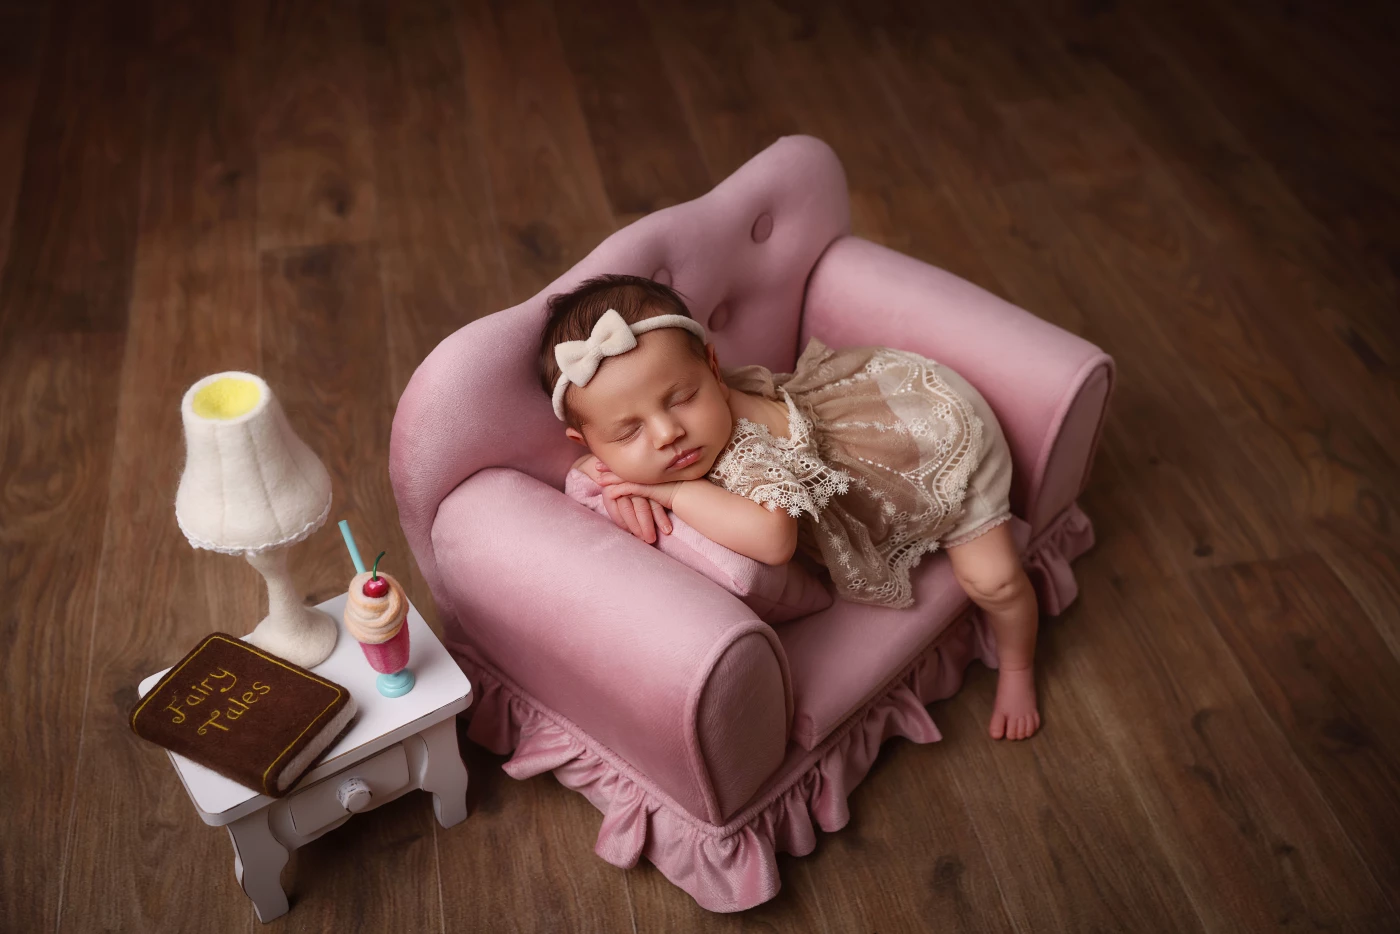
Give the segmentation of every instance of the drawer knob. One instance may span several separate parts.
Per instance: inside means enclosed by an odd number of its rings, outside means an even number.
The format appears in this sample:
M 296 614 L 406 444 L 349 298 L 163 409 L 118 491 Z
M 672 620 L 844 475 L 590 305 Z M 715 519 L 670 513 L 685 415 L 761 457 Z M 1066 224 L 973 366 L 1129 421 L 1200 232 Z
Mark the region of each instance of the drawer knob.
M 369 805 L 372 795 L 371 789 L 368 783 L 360 778 L 351 778 L 342 784 L 338 790 L 337 795 L 339 802 L 347 811 L 356 812 L 363 810 Z

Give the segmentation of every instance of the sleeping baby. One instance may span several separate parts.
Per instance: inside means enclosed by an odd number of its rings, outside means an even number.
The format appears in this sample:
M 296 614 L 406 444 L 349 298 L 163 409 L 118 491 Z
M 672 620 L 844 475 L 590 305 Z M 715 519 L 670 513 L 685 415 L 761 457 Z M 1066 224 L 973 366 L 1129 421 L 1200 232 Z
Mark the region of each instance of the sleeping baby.
M 541 380 L 568 437 L 589 451 L 574 465 L 604 488 L 606 510 L 615 523 L 648 542 L 672 531 L 668 510 L 719 545 L 768 565 L 784 565 L 799 551 L 827 569 L 840 599 L 900 609 L 913 605 L 910 572 L 923 555 L 944 547 L 959 583 L 989 619 L 995 634 L 1000 665 L 990 735 L 995 738 L 1026 739 L 1041 725 L 1032 671 L 1039 609 L 1007 523 L 1012 459 L 995 416 L 979 392 L 948 367 L 912 353 L 878 346 L 832 350 L 813 338 L 789 374 L 775 374 L 760 365 L 721 370 L 713 346 L 676 291 L 646 278 L 601 275 L 549 300 L 539 359 Z

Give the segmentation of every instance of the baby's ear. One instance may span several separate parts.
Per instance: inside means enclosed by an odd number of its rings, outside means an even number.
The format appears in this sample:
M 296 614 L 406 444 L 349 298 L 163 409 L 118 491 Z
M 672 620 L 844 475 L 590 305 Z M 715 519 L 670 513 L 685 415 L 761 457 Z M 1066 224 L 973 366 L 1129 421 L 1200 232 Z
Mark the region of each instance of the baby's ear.
M 565 433 L 568 438 L 578 444 L 587 448 L 588 446 L 583 436 L 578 431 L 571 427 L 567 427 Z
M 707 343 L 706 346 L 708 366 L 720 386 L 723 399 L 728 399 L 729 388 L 723 377 L 718 361 L 715 347 L 713 343 Z

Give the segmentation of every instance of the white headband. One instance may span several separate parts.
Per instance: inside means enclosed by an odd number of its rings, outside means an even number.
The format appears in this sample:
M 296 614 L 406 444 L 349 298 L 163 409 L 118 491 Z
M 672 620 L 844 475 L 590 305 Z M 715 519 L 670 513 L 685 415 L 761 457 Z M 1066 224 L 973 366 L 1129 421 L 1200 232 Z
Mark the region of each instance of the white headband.
M 645 319 L 629 326 L 623 317 L 614 309 L 609 309 L 595 324 L 588 340 L 562 342 L 555 345 L 555 358 L 562 372 L 553 391 L 553 409 L 559 420 L 564 421 L 564 397 L 570 383 L 582 387 L 589 383 L 604 358 L 624 354 L 637 346 L 636 335 L 664 327 L 679 327 L 689 331 L 705 342 L 706 337 L 704 327 L 693 319 L 680 315 L 663 315 Z

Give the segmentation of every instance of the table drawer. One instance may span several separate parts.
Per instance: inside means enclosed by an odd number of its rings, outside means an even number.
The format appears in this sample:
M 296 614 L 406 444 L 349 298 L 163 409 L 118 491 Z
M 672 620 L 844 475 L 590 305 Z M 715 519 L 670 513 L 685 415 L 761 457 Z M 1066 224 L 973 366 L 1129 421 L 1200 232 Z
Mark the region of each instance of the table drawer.
M 357 763 L 292 796 L 288 803 L 293 826 L 300 835 L 314 833 L 350 813 L 339 799 L 339 791 L 348 782 L 357 778 L 368 784 L 372 797 L 364 810 L 371 809 L 390 795 L 409 785 L 409 770 L 405 752 L 401 742 L 372 757 Z

